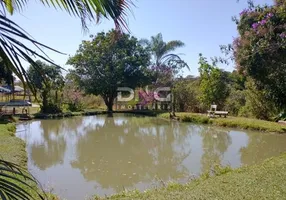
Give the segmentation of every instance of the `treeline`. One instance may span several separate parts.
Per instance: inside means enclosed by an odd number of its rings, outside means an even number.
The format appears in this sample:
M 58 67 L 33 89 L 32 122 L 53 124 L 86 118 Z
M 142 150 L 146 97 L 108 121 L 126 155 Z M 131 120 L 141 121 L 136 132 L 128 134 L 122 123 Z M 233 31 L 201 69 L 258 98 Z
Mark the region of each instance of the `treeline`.
M 205 58 L 200 55 L 200 77 L 196 78 L 178 79 L 175 85 L 177 109 L 183 111 L 202 112 L 212 103 L 216 103 L 220 109 L 228 110 L 232 115 L 239 116 L 253 117 L 263 119 L 286 119 L 286 27 L 286 0 L 275 0 L 272 6 L 262 5 L 256 6 L 250 2 L 249 7 L 241 12 L 239 17 L 234 19 L 237 25 L 238 35 L 230 45 L 220 47 L 226 55 L 235 61 L 236 70 L 231 73 L 226 72 L 208 64 Z M 226 63 L 229 61 L 221 58 L 214 60 Z
M 231 115 L 235 116 L 252 117 L 262 119 L 271 119 L 279 114 L 279 109 L 276 108 L 274 103 L 266 97 L 264 90 L 259 90 L 251 78 L 239 73 L 236 69 L 232 72 L 228 72 L 218 68 L 218 67 L 210 65 L 202 55 L 200 55 L 199 68 L 200 76 L 197 77 L 189 76 L 185 78 L 178 78 L 175 80 L 173 89 L 175 102 L 175 110 L 181 112 L 187 112 L 204 113 L 209 109 L 211 104 L 217 104 L 219 110 L 227 110 Z
M 222 58 L 212 60 L 216 65 L 209 63 L 203 55 L 199 55 L 199 77 L 180 78 L 182 69 L 189 66 L 179 56 L 173 53 L 177 48 L 185 46 L 182 41 L 176 40 L 165 42 L 161 34 L 157 34 L 149 39 L 140 39 L 125 33 L 119 33 L 115 30 L 100 33 L 91 36 L 90 40 L 83 41 L 76 53 L 66 62 L 73 67 L 64 81 L 60 71 L 38 62 L 38 66 L 30 66 L 37 69 L 40 65 L 42 69 L 38 70 L 38 75 L 33 75 L 33 70 L 29 70 L 27 74 L 33 86 L 37 88 L 43 102 L 42 107 L 42 112 L 55 112 L 63 110 L 62 103 L 67 104 L 67 110 L 76 111 L 85 108 L 84 103 L 87 95 L 94 97 L 94 103 L 101 107 L 103 101 L 108 111 L 112 111 L 119 87 L 141 88 L 149 85 L 151 90 L 157 87 L 171 87 L 174 95 L 174 106 L 176 111 L 184 111 L 205 113 L 212 104 L 217 104 L 219 110 L 229 111 L 231 115 L 257 118 L 262 119 L 277 119 L 286 117 L 286 7 L 286 0 L 276 0 L 273 6 L 255 6 L 251 3 L 248 9 L 243 10 L 235 20 L 239 34 L 230 45 L 220 47 L 235 63 L 235 70 L 231 72 L 224 71 L 216 66 L 219 62 L 228 62 Z M 46 75 L 45 79 L 42 75 Z

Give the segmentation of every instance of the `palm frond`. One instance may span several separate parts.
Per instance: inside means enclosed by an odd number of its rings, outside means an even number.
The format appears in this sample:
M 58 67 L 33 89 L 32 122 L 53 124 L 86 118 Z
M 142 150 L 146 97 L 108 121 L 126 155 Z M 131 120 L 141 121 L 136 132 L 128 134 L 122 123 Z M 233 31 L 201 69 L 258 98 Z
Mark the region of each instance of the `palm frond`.
M 31 174 L 21 167 L 15 164 L 2 160 L 0 160 L 0 199 L 4 200 L 8 200 L 12 199 L 17 200 L 30 200 L 42 199 L 42 200 L 46 199 L 46 194 L 42 191 L 39 192 L 36 188 L 36 185 L 40 185 L 39 184 L 36 180 Z
M 169 42 L 168 42 L 165 47 L 165 54 L 166 54 L 177 49 L 177 48 L 184 47 L 185 45 L 182 41 L 178 40 L 174 40 Z
M 151 45 L 149 40 L 147 39 L 140 39 L 139 42 L 140 45 L 148 47 Z
M 26 89 L 26 84 L 35 95 L 35 90 L 30 83 L 28 78 L 26 74 L 26 71 L 21 61 L 25 60 L 36 68 L 37 68 L 37 64 L 34 62 L 33 58 L 40 58 L 53 65 L 60 67 L 53 62 L 44 52 L 42 49 L 43 48 L 59 53 L 63 54 L 56 50 L 36 41 L 18 25 L 5 16 L 0 14 L 0 56 L 2 59 L 2 64 L 9 68 L 24 84 L 24 89 Z M 24 42 L 28 42 L 32 44 L 37 48 L 39 52 L 31 49 L 24 44 Z
M 164 64 L 172 67 L 173 68 L 179 69 L 179 70 L 186 67 L 189 71 L 190 69 L 190 68 L 186 62 L 182 60 L 180 56 L 176 54 L 168 54 L 164 56 L 163 56 L 160 61 L 163 65 L 164 65 Z
M 0 62 L 8 68 L 23 82 L 25 91 L 26 89 L 26 83 L 36 97 L 36 89 L 30 84 L 29 77 L 27 77 L 26 71 L 21 62 L 24 60 L 37 69 L 37 65 L 34 61 L 34 58 L 39 58 L 53 65 L 57 66 L 45 53 L 42 49 L 43 48 L 51 50 L 55 52 L 62 53 L 58 51 L 34 40 L 31 36 L 18 25 L 11 20 L 6 15 L 6 10 L 12 15 L 15 10 L 21 11 L 27 4 L 28 0 L 1 0 L 0 3 L 2 10 L 0 8 Z M 69 14 L 80 18 L 84 29 L 87 29 L 86 20 L 90 21 L 94 20 L 98 22 L 101 16 L 113 19 L 115 25 L 118 30 L 123 31 L 123 29 L 129 30 L 126 22 L 127 10 L 129 10 L 133 4 L 131 0 L 40 0 L 41 3 L 49 7 L 59 8 L 69 13 Z M 27 47 L 24 42 L 32 43 L 39 52 L 37 52 Z
M 151 37 L 151 39 L 148 44 L 146 41 L 145 44 L 147 44 L 151 47 L 149 47 L 153 53 L 155 57 L 156 63 L 157 65 L 165 63 L 163 64 L 165 64 L 170 60 L 174 60 L 177 62 L 181 62 L 180 59 L 173 54 L 168 54 L 171 52 L 175 50 L 180 47 L 182 47 L 185 45 L 182 41 L 178 40 L 174 40 L 166 43 L 165 41 L 164 43 L 163 37 L 161 33 Z
M 114 22 L 117 29 L 122 31 L 124 29 L 129 31 L 126 19 L 128 10 L 131 11 L 131 6 L 134 5 L 131 0 L 39 0 L 42 4 L 48 7 L 58 8 L 67 12 L 71 15 L 81 18 L 82 28 L 87 29 L 86 21 L 94 21 L 98 22 L 101 17 L 102 16 L 106 18 L 111 18 Z M 28 0 L 1 0 L 3 1 L 7 10 L 10 14 L 13 14 L 14 8 L 20 10 L 27 5 Z

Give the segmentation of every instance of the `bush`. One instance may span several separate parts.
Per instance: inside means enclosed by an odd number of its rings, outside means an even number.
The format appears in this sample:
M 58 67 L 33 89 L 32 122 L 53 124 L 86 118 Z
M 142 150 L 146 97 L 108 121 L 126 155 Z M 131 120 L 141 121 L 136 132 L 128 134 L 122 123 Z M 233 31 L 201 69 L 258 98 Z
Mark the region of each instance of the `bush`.
M 41 112 L 43 113 L 52 114 L 56 113 L 60 113 L 62 112 L 61 108 L 57 105 L 52 103 L 48 103 L 48 104 L 44 109 L 43 105 L 41 108 Z
M 97 109 L 105 105 L 102 98 L 99 96 L 91 95 L 87 95 L 85 96 L 84 96 L 82 100 L 81 100 L 83 108 L 86 109 Z
M 282 112 L 274 118 L 274 122 L 275 120 L 276 122 L 280 120 L 284 120 L 285 122 L 286 118 L 286 112 Z
M 193 115 L 189 114 L 187 115 L 182 115 L 180 118 L 181 121 L 184 122 L 189 122 L 200 123 L 205 124 L 209 123 L 209 117 L 208 117 L 204 115 Z
M 254 116 L 251 111 L 251 108 L 250 107 L 245 105 L 246 106 L 241 107 L 238 112 L 238 116 L 243 117 L 248 117 L 246 118 L 253 117 Z
M 205 124 L 210 123 L 210 120 L 208 116 L 200 114 L 192 113 L 176 113 L 177 118 L 182 122 L 187 122 L 200 123 Z M 168 119 L 170 118 L 170 114 L 168 113 L 164 113 L 157 115 L 162 118 Z
M 181 112 L 198 112 L 202 109 L 201 108 L 199 100 L 199 79 L 190 77 L 192 78 L 190 78 L 180 79 L 176 81 L 174 86 L 173 88 L 174 102 L 175 110 Z
M 250 117 L 254 117 L 258 119 L 261 119 L 268 120 L 272 117 L 277 115 L 277 110 L 274 105 L 273 102 L 269 100 L 266 96 L 266 91 L 258 89 L 253 81 L 254 80 L 249 79 L 246 84 L 245 97 L 246 95 L 246 102 L 245 106 L 240 109 L 239 112 L 239 116 Z
M 230 114 L 231 115 L 236 116 L 238 115 L 240 110 L 242 109 L 246 102 L 245 96 L 245 92 L 241 90 L 233 90 L 235 89 L 231 90 L 229 97 L 226 100 L 225 106 L 225 110 L 227 110 Z
M 78 112 L 83 110 L 83 107 L 81 103 L 76 103 L 78 104 L 74 103 L 68 103 L 67 105 L 67 109 L 72 112 Z

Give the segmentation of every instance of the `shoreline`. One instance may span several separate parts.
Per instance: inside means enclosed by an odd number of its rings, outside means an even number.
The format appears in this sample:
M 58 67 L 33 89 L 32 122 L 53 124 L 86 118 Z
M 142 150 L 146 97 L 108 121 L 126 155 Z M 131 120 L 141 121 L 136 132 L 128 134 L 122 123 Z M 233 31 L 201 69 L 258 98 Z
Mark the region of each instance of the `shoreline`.
M 144 116 L 156 117 L 167 120 L 175 120 L 181 122 L 201 124 L 208 124 L 222 127 L 237 128 L 245 130 L 251 130 L 263 132 L 276 133 L 282 134 L 286 133 L 286 125 L 281 123 L 274 122 L 256 119 L 250 118 L 239 117 L 235 117 L 229 116 L 225 118 L 219 117 L 213 118 L 209 118 L 206 114 L 194 113 L 181 112 L 177 112 L 175 119 L 170 119 L 170 113 L 165 111 L 158 112 L 160 111 L 144 110 L 120 110 L 118 111 L 113 111 L 112 114 L 120 113 L 131 114 L 139 115 Z M 78 116 L 86 116 L 99 115 L 110 114 L 110 112 L 104 111 L 84 111 L 80 112 L 69 112 L 54 114 L 47 114 L 37 113 L 32 115 L 32 119 L 57 119 Z
M 286 175 L 286 171 L 283 170 L 286 164 L 286 152 L 278 156 L 267 159 L 261 163 L 249 166 L 244 166 L 234 169 L 227 167 L 222 167 L 218 166 L 214 168 L 211 173 L 205 173 L 186 184 L 182 184 L 171 182 L 160 188 L 154 188 L 141 192 L 137 190 L 126 191 L 106 197 L 93 196 L 93 200 L 117 199 L 128 200 L 126 199 L 158 200 L 173 199 L 171 200 L 192 199 L 197 200 L 220 199 L 235 199 L 239 200 L 246 199 L 284 199 L 286 192 L 286 185 L 285 181 Z
M 247 173 L 255 168 L 264 169 L 264 165 L 271 163 L 275 165 L 273 171 L 275 168 L 277 162 L 283 162 L 286 166 L 286 154 L 283 154 L 283 156 L 279 156 L 268 159 L 262 163 L 252 166 L 241 167 L 237 169 L 232 169 L 228 167 L 224 168 L 219 168 L 217 173 L 213 176 L 209 174 L 203 174 L 189 183 L 185 184 L 171 183 L 166 187 L 158 189 L 151 189 L 145 192 L 133 191 L 125 192 L 113 195 L 106 199 L 132 199 L 136 198 L 143 199 L 160 199 L 177 199 L 172 194 L 182 193 L 180 195 L 190 195 L 195 187 L 201 188 L 200 190 L 204 189 L 204 182 L 218 179 L 219 182 L 221 175 L 228 176 L 227 174 L 235 174 L 230 176 L 234 179 L 241 171 Z M 15 135 L 16 127 L 14 123 L 10 123 L 8 124 L 0 124 L 1 133 L 0 134 L 0 144 L 7 144 L 5 145 L 0 145 L 0 150 L 2 158 L 20 165 L 27 170 L 27 160 L 26 143 Z M 220 126 L 242 128 L 237 126 L 238 122 L 234 123 L 227 122 L 235 120 L 248 124 L 243 120 L 249 120 L 249 124 L 256 124 L 252 122 L 266 123 L 268 126 L 261 126 L 264 128 L 277 123 L 260 120 L 243 118 L 235 118 L 233 117 L 209 119 L 206 115 L 190 113 L 176 113 L 178 121 L 187 123 L 210 124 Z M 117 111 L 116 113 L 126 113 L 158 117 L 166 120 L 170 120 L 169 113 L 161 113 L 146 111 Z M 93 111 L 91 112 L 73 113 L 72 115 L 68 115 L 69 117 L 76 116 L 82 116 L 106 114 L 108 113 L 105 111 Z M 57 199 L 57 197 L 52 194 L 48 194 L 50 199 Z M 229 181 L 226 180 L 232 187 L 235 182 Z M 277 170 L 277 173 L 282 173 L 281 171 Z M 93 197 L 96 199 L 102 199 L 98 197 Z M 286 179 L 286 174 L 282 174 Z M 196 192 L 200 195 L 205 195 L 200 193 Z M 220 122 L 223 125 L 219 125 Z M 283 131 L 278 133 L 284 133 Z M 271 179 L 272 179 L 275 175 L 275 173 Z M 271 181 L 270 184 L 274 184 Z M 212 187 L 216 187 L 213 184 Z M 271 127 L 274 129 L 279 129 Z M 281 174 L 278 176 L 281 177 Z
M 158 112 L 147 110 L 138 111 L 136 110 L 121 110 L 119 111 L 114 111 L 111 113 L 107 111 L 90 111 L 72 112 L 68 112 L 53 114 L 48 114 L 40 113 L 32 114 L 32 119 L 55 119 L 71 117 L 78 116 L 91 116 L 95 115 L 112 114 L 120 113 L 131 114 L 136 114 L 140 115 L 156 117 L 158 114 L 163 112 Z
M 214 118 L 210 118 L 206 115 L 205 114 L 193 113 L 176 113 L 176 120 L 180 122 L 191 123 L 204 124 L 208 124 L 222 127 L 237 128 L 245 130 L 251 130 L 263 132 L 274 133 L 282 134 L 286 133 L 286 125 L 275 122 L 268 121 L 250 118 L 239 117 L 235 117 L 229 116 L 225 118 L 219 117 Z M 170 119 L 169 114 L 170 113 L 162 113 L 164 114 L 160 114 L 156 117 L 167 119 Z
M 30 174 L 32 179 L 33 178 L 28 169 L 28 157 L 26 149 L 26 142 L 16 136 L 16 124 L 14 123 L 6 123 L 2 122 L 0 125 L 0 155 L 1 159 L 12 163 L 17 165 L 26 172 L 29 172 L 29 176 Z M 25 186 L 19 182 L 15 181 L 14 184 L 18 187 L 25 190 L 34 198 L 36 199 L 40 199 L 37 193 L 36 192 L 37 190 L 40 194 L 41 193 L 43 192 L 40 185 L 37 185 L 32 182 L 27 181 L 27 179 L 23 178 L 19 178 L 23 180 L 22 181 L 26 182 L 31 186 L 30 188 Z M 59 200 L 59 198 L 55 195 L 49 192 L 45 192 L 45 196 L 47 200 Z M 6 178 L 4 177 L 0 177 L 4 179 Z

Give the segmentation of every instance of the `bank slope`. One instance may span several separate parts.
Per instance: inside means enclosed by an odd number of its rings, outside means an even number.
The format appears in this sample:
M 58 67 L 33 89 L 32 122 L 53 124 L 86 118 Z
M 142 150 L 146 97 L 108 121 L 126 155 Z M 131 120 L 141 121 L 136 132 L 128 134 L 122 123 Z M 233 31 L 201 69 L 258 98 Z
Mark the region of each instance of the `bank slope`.
M 21 166 L 26 169 L 27 163 L 27 157 L 25 148 L 25 142 L 19 138 L 16 137 L 15 134 L 16 129 L 15 124 L 9 123 L 11 124 L 0 124 L 0 158 L 7 161 L 12 162 Z
M 164 188 L 148 191 L 141 193 L 135 191 L 131 192 L 127 192 L 112 196 L 106 199 L 135 199 L 162 200 L 160 199 L 177 200 L 187 199 L 196 200 L 222 199 L 226 200 L 255 199 L 265 200 L 263 199 L 286 199 L 286 154 L 281 155 L 281 156 L 269 159 L 258 165 L 244 167 L 234 170 L 227 170 L 215 176 L 208 177 L 204 176 L 197 180 L 191 182 L 185 185 L 175 184 L 171 184 Z
M 234 117 L 230 116 L 226 118 L 221 117 L 211 118 L 204 114 L 192 113 L 176 113 L 176 119 L 182 122 L 188 122 L 206 124 L 211 124 L 219 126 L 237 128 L 253 130 L 261 131 L 265 132 L 286 133 L 286 125 L 281 124 L 274 122 L 256 119 L 240 117 Z M 158 117 L 168 119 L 170 118 L 169 113 L 165 113 L 163 114 L 159 114 Z

